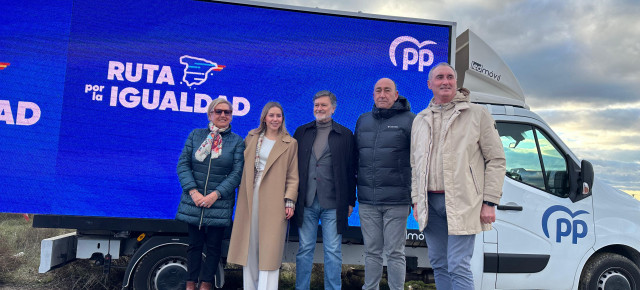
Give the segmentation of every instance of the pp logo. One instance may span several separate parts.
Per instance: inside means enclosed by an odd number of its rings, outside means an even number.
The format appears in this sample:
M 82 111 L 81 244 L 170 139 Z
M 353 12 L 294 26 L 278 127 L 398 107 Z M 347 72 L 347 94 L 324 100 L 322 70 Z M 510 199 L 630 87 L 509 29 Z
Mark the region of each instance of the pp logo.
M 568 218 L 559 217 L 556 222 L 556 242 L 560 243 L 563 237 L 572 237 L 572 243 L 577 245 L 577 240 L 586 236 L 588 232 L 588 228 L 586 222 L 575 218 L 579 215 L 584 214 L 590 214 L 586 211 L 580 209 L 573 214 L 570 209 L 560 205 L 556 205 L 548 208 L 544 213 L 542 219 L 542 226 L 545 237 L 550 238 L 548 227 L 548 221 L 551 215 L 557 212 L 565 213 L 573 219 L 571 222 Z
M 394 66 L 397 66 L 396 57 L 396 50 L 398 45 L 405 42 L 409 42 L 414 44 L 419 50 L 413 47 L 407 47 L 403 49 L 402 68 L 404 70 L 408 70 L 409 65 L 414 65 L 417 63 L 419 72 L 423 72 L 425 67 L 430 66 L 434 60 L 434 56 L 432 51 L 428 49 L 422 48 L 423 47 L 432 44 L 437 44 L 436 42 L 428 40 L 421 42 L 414 38 L 409 36 L 400 36 L 393 41 L 390 46 L 389 50 L 389 54 L 391 61 Z M 425 60 L 425 55 L 427 56 Z

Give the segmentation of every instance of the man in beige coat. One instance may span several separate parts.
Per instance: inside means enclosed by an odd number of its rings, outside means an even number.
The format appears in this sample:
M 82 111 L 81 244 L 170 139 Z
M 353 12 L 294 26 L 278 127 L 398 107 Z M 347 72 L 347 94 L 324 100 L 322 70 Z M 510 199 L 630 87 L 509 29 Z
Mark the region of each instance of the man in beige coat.
M 505 171 L 505 157 L 502 145 L 493 119 L 484 106 L 470 103 L 467 89 L 461 89 L 467 94 L 457 91 L 457 75 L 453 67 L 446 63 L 440 63 L 432 68 L 429 74 L 428 86 L 433 92 L 433 98 L 428 107 L 417 115 L 413 122 L 411 141 L 412 199 L 414 215 L 419 224 L 419 230 L 424 230 L 437 289 L 474 289 L 470 261 L 473 254 L 475 235 L 482 231 L 491 229 L 491 223 L 495 222 L 495 207 L 500 201 Z

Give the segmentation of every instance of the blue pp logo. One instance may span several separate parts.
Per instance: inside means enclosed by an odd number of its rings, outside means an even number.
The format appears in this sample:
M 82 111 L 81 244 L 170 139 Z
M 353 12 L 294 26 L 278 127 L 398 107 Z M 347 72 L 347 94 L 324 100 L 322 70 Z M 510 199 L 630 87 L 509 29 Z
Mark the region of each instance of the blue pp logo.
M 556 223 L 556 242 L 560 243 L 563 237 L 567 237 L 571 236 L 573 244 L 577 244 L 577 240 L 586 236 L 588 232 L 588 228 L 586 222 L 579 219 L 574 219 L 581 214 L 590 214 L 586 211 L 582 210 L 572 213 L 570 209 L 560 205 L 550 206 L 544 213 L 542 220 L 542 226 L 545 237 L 550 238 L 548 227 L 549 219 L 551 215 L 557 212 L 563 212 L 570 216 L 572 220 L 562 217 L 557 218 Z

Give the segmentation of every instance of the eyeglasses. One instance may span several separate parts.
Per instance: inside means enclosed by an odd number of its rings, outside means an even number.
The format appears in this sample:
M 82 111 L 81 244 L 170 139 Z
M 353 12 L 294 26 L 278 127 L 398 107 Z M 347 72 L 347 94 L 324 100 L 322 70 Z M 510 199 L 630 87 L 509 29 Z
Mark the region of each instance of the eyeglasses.
M 212 113 L 215 113 L 217 115 L 222 115 L 223 113 L 228 116 L 232 114 L 232 111 L 230 110 L 215 109 Z

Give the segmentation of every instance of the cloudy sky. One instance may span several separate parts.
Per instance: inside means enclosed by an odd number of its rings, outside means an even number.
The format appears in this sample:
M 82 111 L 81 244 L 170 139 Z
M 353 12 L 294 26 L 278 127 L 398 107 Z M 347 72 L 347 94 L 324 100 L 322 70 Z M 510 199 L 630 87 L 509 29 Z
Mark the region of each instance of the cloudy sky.
M 461 0 L 455 1 L 422 0 L 262 0 L 266 2 L 327 9 L 457 22 L 457 36 L 469 28 L 497 51 L 511 68 L 524 90 L 527 102 L 532 110 L 542 116 L 570 148 L 581 158 L 589 160 L 593 163 L 597 177 L 616 187 L 640 198 L 640 3 L 636 0 L 605 0 L 597 1 L 575 0 L 558 1 L 544 0 Z

